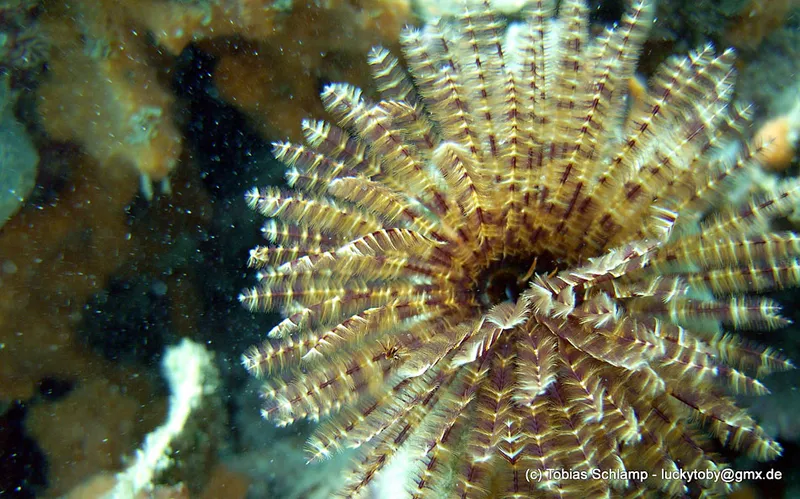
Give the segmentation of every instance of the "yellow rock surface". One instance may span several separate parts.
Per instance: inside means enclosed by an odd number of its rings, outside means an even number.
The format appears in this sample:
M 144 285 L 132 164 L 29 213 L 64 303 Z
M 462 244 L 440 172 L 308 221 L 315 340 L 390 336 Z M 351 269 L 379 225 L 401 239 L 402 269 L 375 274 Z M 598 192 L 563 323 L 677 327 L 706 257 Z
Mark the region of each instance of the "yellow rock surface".
M 162 180 L 174 168 L 181 150 L 181 136 L 172 121 L 173 96 L 158 79 L 157 69 L 146 49 L 146 33 L 126 26 L 125 11 L 114 2 L 89 2 L 73 0 L 49 11 L 42 25 L 54 48 L 48 65 L 49 71 L 39 90 L 37 108 L 42 125 L 53 139 L 78 143 L 103 166 L 120 163 L 130 165 L 152 180 Z

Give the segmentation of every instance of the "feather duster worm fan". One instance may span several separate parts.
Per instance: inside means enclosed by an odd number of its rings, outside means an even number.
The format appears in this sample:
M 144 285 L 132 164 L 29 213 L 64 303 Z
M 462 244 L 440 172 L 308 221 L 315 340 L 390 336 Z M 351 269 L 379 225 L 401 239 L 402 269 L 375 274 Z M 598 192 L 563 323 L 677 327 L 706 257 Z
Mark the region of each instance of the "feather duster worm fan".
M 731 185 L 755 166 L 762 146 L 738 138 L 749 112 L 730 103 L 734 79 L 734 54 L 709 47 L 669 60 L 654 74 L 647 94 L 632 103 L 625 94 L 653 15 L 652 1 L 634 1 L 618 24 L 590 37 L 588 6 L 581 0 L 563 0 L 556 16 L 554 1 L 533 1 L 523 21 L 507 27 L 487 5 L 466 4 L 460 16 L 403 32 L 402 42 L 408 73 L 385 49 L 375 48 L 368 56 L 382 100 L 374 102 L 348 84 L 329 84 L 320 97 L 337 122 L 305 121 L 305 145 L 278 143 L 274 153 L 287 164 L 289 189 L 253 189 L 247 196 L 250 206 L 269 219 L 262 230 L 270 244 L 252 250 L 250 265 L 259 269 L 259 286 L 241 293 L 240 301 L 253 310 L 281 310 L 287 317 L 269 333 L 269 339 L 243 356 L 246 369 L 266 379 L 264 417 L 282 426 L 303 418 L 322 422 L 307 447 L 313 461 L 344 448 L 359 449 L 344 494 L 359 495 L 402 447 L 410 450 L 414 468 L 406 486 L 411 497 L 584 497 L 651 493 L 657 496 L 729 492 L 731 486 L 720 481 L 661 480 L 660 470 L 725 468 L 714 449 L 726 445 L 763 461 L 778 456 L 782 450 L 730 396 L 735 393 L 766 394 L 757 377 L 793 366 L 774 350 L 746 342 L 730 330 L 779 327 L 786 324 L 775 303 L 752 294 L 798 284 L 800 240 L 793 232 L 772 232 L 771 222 L 788 214 L 797 202 L 798 182 L 790 179 L 758 198 L 730 199 Z M 613 471 L 611 480 L 564 480 L 540 470 Z M 653 472 L 641 481 L 626 478 L 631 469 Z

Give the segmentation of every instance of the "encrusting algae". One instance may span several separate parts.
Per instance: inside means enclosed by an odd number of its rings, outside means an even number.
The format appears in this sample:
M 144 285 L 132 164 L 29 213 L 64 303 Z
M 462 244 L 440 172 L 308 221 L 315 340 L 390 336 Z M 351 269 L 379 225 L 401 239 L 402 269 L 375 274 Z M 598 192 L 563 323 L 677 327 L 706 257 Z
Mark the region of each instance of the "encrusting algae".
M 357 457 L 343 493 L 358 496 L 401 448 L 411 452 L 413 472 L 405 486 L 411 497 L 568 497 L 727 495 L 735 485 L 713 480 L 663 480 L 660 471 L 687 469 L 718 471 L 728 467 L 714 449 L 730 447 L 762 461 L 776 458 L 782 450 L 730 395 L 768 393 L 758 377 L 794 366 L 771 348 L 750 344 L 729 329 L 775 329 L 788 323 L 772 300 L 748 295 L 798 284 L 800 239 L 794 232 L 773 232 L 773 222 L 793 212 L 800 185 L 795 178 L 776 183 L 773 191 L 740 201 L 729 196 L 730 188 L 756 168 L 764 146 L 741 139 L 750 111 L 732 104 L 734 53 L 706 46 L 693 53 L 668 59 L 651 80 L 647 92 L 629 107 L 625 96 L 655 9 L 651 0 L 634 0 L 618 24 L 591 38 L 588 5 L 582 0 L 563 0 L 555 17 L 555 1 L 539 0 L 529 5 L 523 21 L 506 26 L 488 5 L 468 3 L 459 17 L 405 30 L 401 38 L 410 78 L 387 50 L 375 48 L 368 59 L 383 100 L 374 103 L 350 84 L 331 84 L 322 91 L 323 105 L 338 122 L 304 121 L 305 145 L 278 142 L 274 151 L 288 166 L 288 188 L 253 189 L 246 197 L 251 206 L 269 219 L 262 229 L 270 244 L 252 250 L 249 265 L 259 269 L 259 286 L 243 292 L 239 299 L 252 310 L 280 309 L 287 317 L 242 358 L 251 373 L 266 377 L 264 417 L 282 426 L 301 419 L 324 420 L 307 445 L 313 461 L 344 448 L 357 448 Z M 614 471 L 612 480 L 566 480 L 545 470 Z M 625 478 L 627 471 L 651 471 L 643 481 Z

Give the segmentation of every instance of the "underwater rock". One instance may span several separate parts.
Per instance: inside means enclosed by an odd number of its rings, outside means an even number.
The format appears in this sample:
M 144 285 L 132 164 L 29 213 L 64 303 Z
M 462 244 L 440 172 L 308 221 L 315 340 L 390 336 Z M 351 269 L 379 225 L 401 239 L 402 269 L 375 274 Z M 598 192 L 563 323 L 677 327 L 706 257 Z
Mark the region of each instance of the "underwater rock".
M 17 121 L 12 112 L 13 104 L 13 99 L 6 82 L 0 82 L 0 228 L 15 214 L 34 187 L 39 159 L 38 154 L 23 125 Z

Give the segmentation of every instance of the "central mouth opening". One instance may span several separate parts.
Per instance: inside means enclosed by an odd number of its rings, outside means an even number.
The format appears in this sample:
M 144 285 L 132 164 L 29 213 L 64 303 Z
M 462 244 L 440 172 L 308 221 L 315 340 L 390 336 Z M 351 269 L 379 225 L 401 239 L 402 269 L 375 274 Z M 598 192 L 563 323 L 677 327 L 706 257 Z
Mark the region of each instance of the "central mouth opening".
M 519 258 L 507 258 L 490 264 L 480 275 L 477 281 L 476 292 L 479 302 L 484 309 L 488 309 L 499 303 L 506 302 L 516 302 L 520 296 L 527 288 L 532 277 L 537 274 L 548 274 L 558 269 L 558 262 L 548 254 L 542 254 L 529 259 Z

